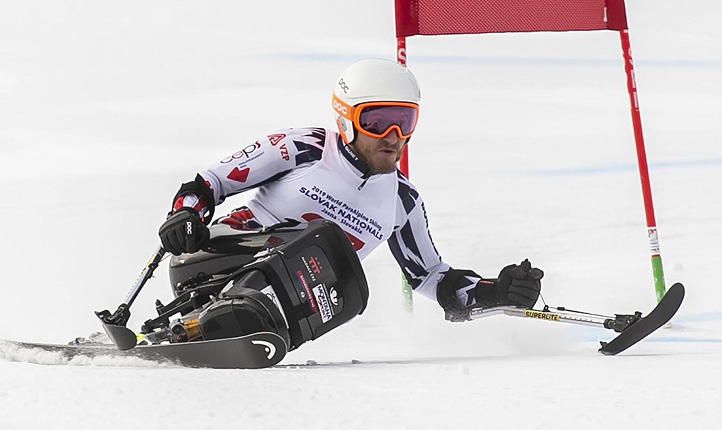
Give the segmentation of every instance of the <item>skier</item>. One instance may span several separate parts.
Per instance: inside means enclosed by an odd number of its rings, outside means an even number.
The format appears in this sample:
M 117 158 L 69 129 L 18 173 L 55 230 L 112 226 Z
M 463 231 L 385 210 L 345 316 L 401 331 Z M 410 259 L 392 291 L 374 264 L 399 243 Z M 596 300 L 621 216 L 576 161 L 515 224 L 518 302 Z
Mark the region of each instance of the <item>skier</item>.
M 510 305 L 532 308 L 539 297 L 543 272 L 531 266 L 528 260 L 504 267 L 496 278 L 485 278 L 470 270 L 455 269 L 443 261 L 435 248 L 429 232 L 424 205 L 419 192 L 395 166 L 414 131 L 419 115 L 420 90 L 416 79 L 408 69 L 388 60 L 370 59 L 354 63 L 343 72 L 334 87 L 332 101 L 338 132 L 323 128 L 303 128 L 280 130 L 249 144 L 197 175 L 194 181 L 183 184 L 174 198 L 171 212 L 159 231 L 163 248 L 175 255 L 198 252 L 207 244 L 210 236 L 209 227 L 216 207 L 230 196 L 256 188 L 258 193 L 247 204 L 216 220 L 213 224 L 224 224 L 238 230 L 258 230 L 290 219 L 306 223 L 319 218 L 333 221 L 343 230 L 361 260 L 384 241 L 388 241 L 392 253 L 413 290 L 438 302 L 448 315 L 462 315 L 471 308 Z

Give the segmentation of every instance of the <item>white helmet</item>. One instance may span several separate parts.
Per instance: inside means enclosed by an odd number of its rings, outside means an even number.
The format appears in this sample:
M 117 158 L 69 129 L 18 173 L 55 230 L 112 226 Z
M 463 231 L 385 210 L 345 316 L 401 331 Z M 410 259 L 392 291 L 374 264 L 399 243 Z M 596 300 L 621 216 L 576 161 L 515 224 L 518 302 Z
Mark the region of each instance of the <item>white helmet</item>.
M 406 68 L 390 60 L 378 59 L 365 59 L 352 64 L 342 73 L 334 88 L 332 105 L 336 115 L 336 121 L 343 140 L 347 143 L 352 143 L 356 135 L 353 121 L 342 115 L 344 109 L 368 102 L 406 102 L 418 105 L 421 97 L 419 85 L 413 74 Z

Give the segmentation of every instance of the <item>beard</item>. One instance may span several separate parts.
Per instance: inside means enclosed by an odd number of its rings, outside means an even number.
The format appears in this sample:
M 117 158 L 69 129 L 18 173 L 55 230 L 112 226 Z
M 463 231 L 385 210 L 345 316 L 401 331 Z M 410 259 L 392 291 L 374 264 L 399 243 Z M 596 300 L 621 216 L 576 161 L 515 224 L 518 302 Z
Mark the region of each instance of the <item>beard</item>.
M 397 155 L 392 163 L 390 160 L 376 160 L 371 156 L 367 156 L 367 154 L 360 152 L 358 155 L 361 160 L 365 162 L 369 169 L 369 172 L 374 175 L 377 174 L 382 174 L 391 173 L 396 171 L 396 163 L 400 158 L 400 154 Z
M 377 148 L 366 147 L 362 149 L 358 145 L 354 145 L 353 149 L 356 154 L 368 167 L 371 174 L 383 174 L 395 172 L 397 168 L 396 164 L 399 160 L 401 156 L 403 146 L 397 151 L 393 161 L 387 156 L 380 156 Z

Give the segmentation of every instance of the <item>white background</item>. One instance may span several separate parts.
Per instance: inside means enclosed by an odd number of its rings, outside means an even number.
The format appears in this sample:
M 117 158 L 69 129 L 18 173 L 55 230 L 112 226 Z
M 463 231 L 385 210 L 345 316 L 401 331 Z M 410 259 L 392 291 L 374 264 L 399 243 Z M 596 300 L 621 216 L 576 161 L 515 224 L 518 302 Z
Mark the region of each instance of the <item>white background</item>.
M 0 427 L 4 429 L 389 428 L 714 428 L 720 421 L 721 346 L 720 278 L 722 203 L 718 186 L 722 183 L 722 46 L 718 18 L 722 8 L 716 1 L 629 0 L 627 9 L 667 284 L 684 281 L 689 295 L 671 327 L 616 358 L 598 356 L 596 341 L 613 335 L 599 330 L 498 317 L 465 324 L 446 323 L 437 304 L 417 297 L 413 316 L 402 312 L 398 268 L 384 245 L 364 261 L 371 292 L 368 310 L 354 321 L 286 356 L 283 367 L 259 371 L 182 369 L 123 360 L 79 360 L 66 367 L 59 357 L 0 347 Z M 121 301 L 159 239 L 156 234 L 178 186 L 214 162 L 278 128 L 334 125 L 329 94 L 338 75 L 351 62 L 368 57 L 396 58 L 392 1 L 312 1 L 301 2 L 167 1 L 46 1 L 4 2 L 0 8 L 0 339 L 63 342 L 99 329 L 93 310 L 113 308 Z M 411 144 L 411 177 L 424 197 L 435 244 L 447 263 L 492 277 L 505 265 L 527 257 L 546 272 L 543 293 L 549 304 L 605 313 L 648 312 L 655 304 L 645 223 L 619 38 L 615 32 L 416 37 L 408 40 L 408 63 L 422 85 L 422 118 Z M 131 326 L 153 315 L 153 300 L 170 298 L 165 265 L 137 299 Z M 241 195 L 219 208 L 219 214 L 245 202 Z M 322 365 L 296 367 L 311 359 Z

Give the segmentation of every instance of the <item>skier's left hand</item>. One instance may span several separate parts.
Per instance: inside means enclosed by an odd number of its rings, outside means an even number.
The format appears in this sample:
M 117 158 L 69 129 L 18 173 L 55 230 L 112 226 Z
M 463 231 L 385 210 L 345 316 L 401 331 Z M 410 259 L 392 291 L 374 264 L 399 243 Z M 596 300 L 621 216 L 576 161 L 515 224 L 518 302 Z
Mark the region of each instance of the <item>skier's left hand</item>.
M 527 258 L 518 265 L 514 264 L 506 266 L 502 269 L 496 281 L 495 287 L 497 299 L 500 305 L 510 304 L 527 308 L 532 308 L 538 299 L 541 288 L 541 280 L 544 275 L 543 271 L 532 266 Z

